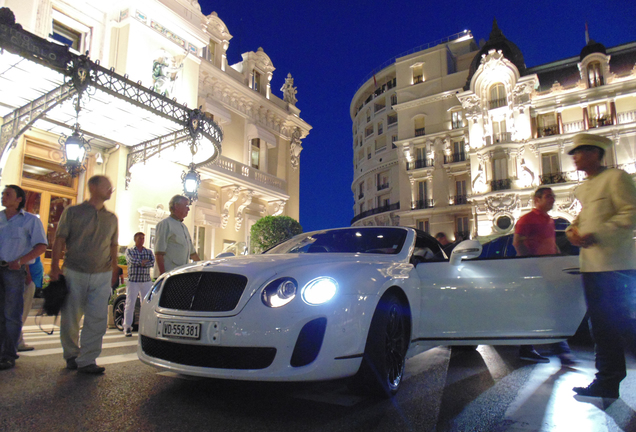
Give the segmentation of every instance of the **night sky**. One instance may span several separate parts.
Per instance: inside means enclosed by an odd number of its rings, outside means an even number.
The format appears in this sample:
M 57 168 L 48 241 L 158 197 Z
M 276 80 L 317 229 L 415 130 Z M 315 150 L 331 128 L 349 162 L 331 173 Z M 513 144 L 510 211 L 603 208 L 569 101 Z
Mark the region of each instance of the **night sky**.
M 353 173 L 352 126 L 349 109 L 352 98 L 366 76 L 385 61 L 413 48 L 469 29 L 477 41 L 488 38 L 494 16 L 505 36 L 522 50 L 527 68 L 578 55 L 585 44 L 585 23 L 588 22 L 590 37 L 608 47 L 636 41 L 636 0 L 612 0 L 608 2 L 576 0 L 520 2 L 510 1 L 394 1 L 272 0 L 265 2 L 234 0 L 227 1 L 199 0 L 204 14 L 215 11 L 227 26 L 232 37 L 228 53 L 229 65 L 241 61 L 241 53 L 263 48 L 276 69 L 271 83 L 273 93 L 282 98 L 281 87 L 288 72 L 294 77 L 301 117 L 314 128 L 304 141 L 300 161 L 300 222 L 305 231 L 350 225 L 353 214 L 353 195 L 351 188 Z

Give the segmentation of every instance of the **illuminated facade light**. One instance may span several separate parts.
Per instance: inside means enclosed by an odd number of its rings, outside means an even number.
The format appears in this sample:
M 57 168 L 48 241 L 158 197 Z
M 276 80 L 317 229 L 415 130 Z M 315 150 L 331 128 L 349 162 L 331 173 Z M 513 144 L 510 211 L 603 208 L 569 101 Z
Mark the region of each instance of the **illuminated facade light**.
M 198 189 L 201 182 L 200 174 L 196 172 L 195 168 L 195 164 L 190 164 L 188 172 L 183 172 L 182 176 L 183 186 L 184 195 L 190 200 L 190 204 L 198 199 Z
M 87 140 L 86 141 L 80 131 L 79 124 L 75 124 L 73 132 L 70 136 L 66 137 L 65 135 L 60 136 L 59 142 L 64 156 L 64 160 L 62 164 L 68 173 L 74 178 L 86 170 L 87 155 L 90 151 L 91 147 Z

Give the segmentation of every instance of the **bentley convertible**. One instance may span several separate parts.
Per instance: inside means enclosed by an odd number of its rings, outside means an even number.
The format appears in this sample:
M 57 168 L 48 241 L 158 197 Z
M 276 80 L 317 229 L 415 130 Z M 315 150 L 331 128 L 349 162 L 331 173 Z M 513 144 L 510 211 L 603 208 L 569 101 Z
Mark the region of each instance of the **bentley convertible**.
M 386 396 L 393 396 L 401 385 L 407 358 L 439 345 L 511 345 L 553 343 L 573 336 L 586 313 L 576 254 L 521 258 L 493 252 L 493 243 L 482 245 L 478 240 L 466 240 L 455 246 L 449 255 L 433 237 L 416 229 L 401 227 L 353 227 L 319 231 L 301 234 L 261 254 L 219 258 L 183 266 L 159 277 L 141 306 L 138 354 L 143 363 L 182 374 L 237 380 L 306 381 L 351 377 L 352 387 Z

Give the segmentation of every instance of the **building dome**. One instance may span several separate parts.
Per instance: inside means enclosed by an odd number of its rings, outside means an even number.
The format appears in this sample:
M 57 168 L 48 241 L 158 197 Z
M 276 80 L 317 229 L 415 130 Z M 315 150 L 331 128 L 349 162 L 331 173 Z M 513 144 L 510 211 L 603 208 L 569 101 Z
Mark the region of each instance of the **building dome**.
M 480 65 L 482 55 L 486 54 L 491 50 L 500 50 L 505 58 L 512 62 L 517 68 L 520 74 L 523 75 L 526 69 L 523 55 L 520 49 L 512 42 L 506 38 L 498 27 L 496 19 L 493 20 L 493 27 L 489 39 L 474 57 L 471 64 L 466 84 L 464 90 L 469 90 L 472 78 Z
M 591 54 L 595 53 L 599 53 L 606 54 L 606 49 L 604 45 L 600 43 L 595 42 L 594 40 L 590 39 L 586 46 L 583 48 L 580 54 L 580 59 L 581 61 L 586 57 Z

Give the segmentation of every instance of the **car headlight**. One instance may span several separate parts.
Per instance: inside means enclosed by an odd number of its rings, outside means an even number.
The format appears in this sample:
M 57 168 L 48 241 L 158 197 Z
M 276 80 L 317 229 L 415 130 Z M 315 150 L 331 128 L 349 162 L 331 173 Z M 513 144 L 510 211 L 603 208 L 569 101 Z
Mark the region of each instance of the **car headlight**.
M 163 281 L 165 278 L 160 276 L 154 283 L 152 287 L 149 291 L 145 298 L 145 302 L 150 302 L 153 295 L 158 291 L 161 286 Z
M 312 280 L 305 285 L 301 291 L 301 295 L 304 301 L 310 305 L 319 305 L 327 302 L 335 296 L 339 285 L 335 279 L 328 277 L 319 277 Z
M 292 278 L 284 277 L 286 278 L 280 278 L 269 283 L 262 291 L 262 300 L 265 305 L 274 308 L 284 306 L 295 298 L 298 286 L 296 281 Z

